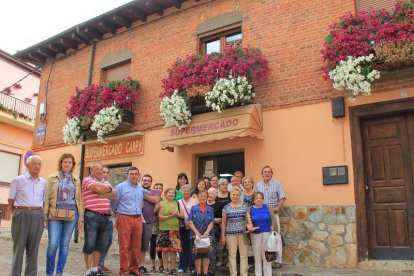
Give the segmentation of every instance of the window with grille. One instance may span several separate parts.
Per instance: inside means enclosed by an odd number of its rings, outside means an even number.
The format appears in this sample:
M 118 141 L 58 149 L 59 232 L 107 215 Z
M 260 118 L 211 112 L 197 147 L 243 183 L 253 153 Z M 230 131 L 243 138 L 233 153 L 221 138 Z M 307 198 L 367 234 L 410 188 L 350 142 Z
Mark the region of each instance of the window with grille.
M 226 45 L 241 46 L 242 40 L 242 36 L 241 27 L 237 27 L 232 29 L 223 31 L 221 30 L 213 34 L 200 38 L 200 54 L 204 55 L 205 54 L 210 54 L 216 52 L 223 52 Z
M 365 10 L 376 9 L 380 9 L 384 8 L 388 10 L 391 10 L 396 0 L 356 0 L 356 7 L 358 11 Z
M 128 63 L 125 63 L 113 66 L 103 69 L 103 81 L 104 83 L 116 80 L 121 80 L 126 78 L 130 76 L 130 62 L 126 62 Z

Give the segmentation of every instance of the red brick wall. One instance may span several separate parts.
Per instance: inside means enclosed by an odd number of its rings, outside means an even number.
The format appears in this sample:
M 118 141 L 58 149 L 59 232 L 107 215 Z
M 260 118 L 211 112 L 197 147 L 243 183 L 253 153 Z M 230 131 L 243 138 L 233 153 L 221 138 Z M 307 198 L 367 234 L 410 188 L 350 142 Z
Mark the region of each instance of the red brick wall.
M 171 8 L 164 12 L 163 19 L 157 15 L 150 16 L 146 23 L 135 23 L 132 29 L 97 43 L 94 67 L 93 83 L 98 83 L 100 79 L 99 65 L 104 57 L 118 50 L 128 48 L 132 48 L 131 74 L 133 78 L 137 78 L 142 83 L 142 92 L 135 108 L 136 114 L 136 125 L 133 130 L 145 130 L 162 126 L 163 122 L 159 116 L 159 94 L 161 90 L 161 80 L 176 58 L 196 53 L 198 45 L 195 31 L 197 26 L 210 18 L 236 10 L 241 10 L 243 15 L 242 28 L 244 46 L 260 47 L 270 62 L 271 72 L 268 81 L 256 87 L 257 96 L 256 100 L 266 109 L 278 108 L 294 105 L 327 100 L 332 96 L 338 95 L 337 91 L 333 90 L 331 82 L 323 80 L 319 69 L 323 65 L 320 52 L 329 26 L 343 14 L 354 10 L 354 0 L 248 0 L 218 0 L 214 1 L 189 1 L 184 3 L 181 10 Z M 90 55 L 90 47 L 80 50 L 75 54 L 53 64 L 53 68 L 50 74 L 52 63 L 46 64 L 42 72 L 39 102 L 44 102 L 48 77 L 48 117 L 46 137 L 42 139 L 35 138 L 33 145 L 34 149 L 62 146 L 62 128 L 66 121 L 65 112 L 69 96 L 75 92 L 75 86 L 82 87 L 86 85 Z M 395 83 L 389 81 L 380 85 L 381 91 L 412 86 L 407 78 Z M 41 125 L 37 120 L 36 127 Z

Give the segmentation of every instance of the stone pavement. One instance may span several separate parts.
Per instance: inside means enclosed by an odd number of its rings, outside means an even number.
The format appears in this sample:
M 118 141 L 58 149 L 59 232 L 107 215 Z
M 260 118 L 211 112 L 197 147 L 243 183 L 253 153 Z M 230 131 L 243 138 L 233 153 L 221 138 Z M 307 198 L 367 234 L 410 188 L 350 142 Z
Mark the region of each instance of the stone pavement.
M 281 269 L 273 270 L 273 276 L 334 276 L 338 275 L 343 276 L 385 276 L 389 275 L 396 276 L 403 276 L 414 275 L 414 272 L 392 272 L 374 271 L 351 269 L 328 269 L 317 267 L 293 266 L 286 265 Z M 0 276 L 10 275 L 10 271 L 12 256 L 12 242 L 9 228 L 0 228 Z M 64 275 L 67 276 L 83 276 L 85 271 L 82 250 L 82 242 L 76 244 L 71 242 L 70 251 L 67 262 Z M 114 275 L 118 275 L 117 271 L 119 267 L 118 257 L 117 253 L 118 249 L 116 241 L 111 248 L 107 258 L 106 264 L 113 272 L 105 275 L 111 276 Z M 38 262 L 39 268 L 39 275 L 45 275 L 45 261 L 47 241 L 47 233 L 45 230 L 39 251 L 39 258 Z M 220 268 L 216 273 L 217 276 L 225 275 L 229 275 L 228 268 Z M 150 266 L 149 259 L 147 259 L 146 264 L 147 268 Z M 254 271 L 250 271 L 248 276 L 254 275 Z M 152 275 L 163 275 L 160 273 L 152 273 Z M 191 275 L 188 273 L 184 273 L 180 275 Z

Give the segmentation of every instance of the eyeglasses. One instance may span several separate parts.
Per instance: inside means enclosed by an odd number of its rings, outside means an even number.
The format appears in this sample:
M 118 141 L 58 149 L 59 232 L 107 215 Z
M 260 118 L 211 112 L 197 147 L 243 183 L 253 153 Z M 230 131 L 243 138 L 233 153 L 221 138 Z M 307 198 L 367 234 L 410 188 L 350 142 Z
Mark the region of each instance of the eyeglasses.
M 146 182 L 152 182 L 152 180 L 148 179 L 144 179 L 141 181 Z

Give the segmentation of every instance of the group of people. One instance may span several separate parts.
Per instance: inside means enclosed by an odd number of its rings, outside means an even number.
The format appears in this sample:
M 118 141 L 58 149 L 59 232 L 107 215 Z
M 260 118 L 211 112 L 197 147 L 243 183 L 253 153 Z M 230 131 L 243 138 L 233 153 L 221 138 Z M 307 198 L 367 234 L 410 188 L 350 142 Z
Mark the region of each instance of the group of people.
M 25 275 L 37 275 L 37 259 L 40 240 L 45 227 L 48 232 L 48 244 L 46 256 L 46 275 L 62 275 L 64 270 L 69 250 L 70 240 L 75 228 L 85 232 L 83 250 L 86 269 L 85 276 L 102 275 L 110 270 L 105 267 L 105 257 L 112 243 L 113 229 L 114 223 L 118 233 L 120 275 L 139 275 L 158 271 L 166 275 L 176 275 L 190 270 L 194 275 L 213 275 L 217 266 L 224 265 L 224 252 L 228 252 L 228 259 L 231 276 L 237 276 L 237 263 L 240 262 L 240 275 L 248 276 L 248 247 L 252 245 L 255 271 L 256 276 L 270 276 L 272 272 L 272 264 L 265 259 L 265 250 L 266 242 L 271 231 L 280 231 L 279 213 L 286 199 L 280 183 L 272 178 L 273 172 L 271 167 L 265 166 L 261 172 L 263 179 L 255 185 L 251 177 L 244 177 L 240 171 L 235 172 L 229 184 L 226 178 L 208 177 L 199 180 L 193 190 L 185 173 L 178 174 L 176 187 L 165 187 L 162 183 L 152 184 L 153 180 L 150 174 L 141 175 L 137 167 L 128 168 L 126 181 L 113 187 L 108 181 L 108 170 L 99 161 L 91 164 L 89 176 L 83 179 L 82 183 L 72 174 L 76 164 L 73 154 L 65 153 L 59 159 L 57 172 L 51 175 L 46 181 L 39 176 L 41 165 L 41 157 L 34 155 L 30 157 L 27 164 L 28 173 L 17 177 L 12 182 L 9 197 L 9 209 L 12 214 L 13 259 L 12 266 L 12 276 L 20 276 L 22 272 L 23 255 L 26 250 Z M 209 250 L 199 251 L 195 243 L 202 239 L 210 240 Z M 144 265 L 146 251 L 150 251 L 151 268 L 147 269 Z M 275 267 L 281 267 L 282 256 L 280 251 Z M 156 254 L 161 264 L 156 268 Z M 178 254 L 180 262 L 176 268 Z

